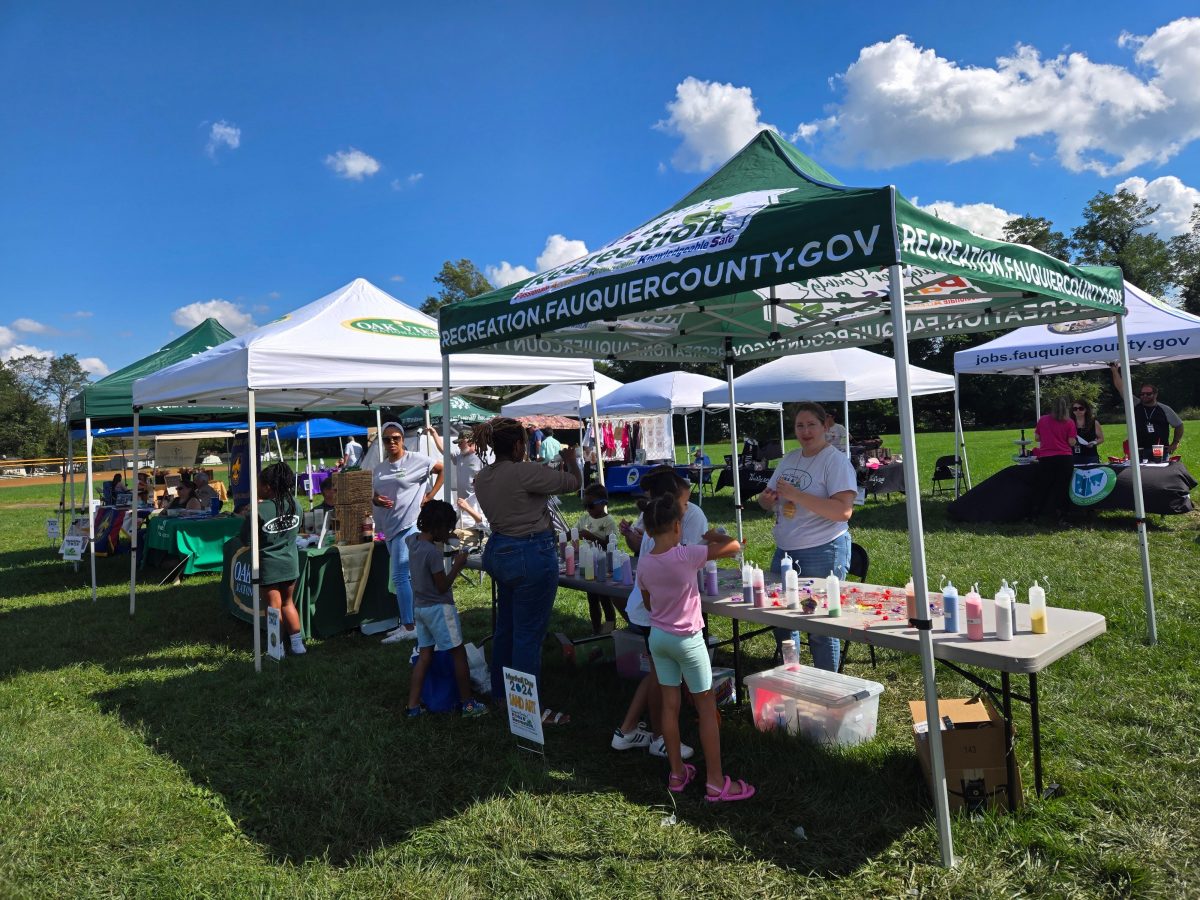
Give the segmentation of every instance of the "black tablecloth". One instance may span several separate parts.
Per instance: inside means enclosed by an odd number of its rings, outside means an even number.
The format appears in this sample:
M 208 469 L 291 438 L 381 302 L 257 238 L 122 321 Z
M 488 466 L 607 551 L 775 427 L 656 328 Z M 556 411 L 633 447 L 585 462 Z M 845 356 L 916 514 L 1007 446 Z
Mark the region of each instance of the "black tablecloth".
M 888 463 L 880 466 L 876 469 L 864 469 L 866 475 L 863 485 L 867 493 L 875 495 L 897 492 L 903 493 L 905 489 L 903 469 L 903 463 Z
M 1015 522 L 1026 517 L 1032 505 L 1037 486 L 1036 463 L 1008 466 L 947 505 L 949 518 L 962 522 Z M 1193 505 L 1189 493 L 1198 484 L 1182 462 L 1173 462 L 1165 467 L 1143 466 L 1141 470 L 1146 512 L 1154 514 L 1180 514 L 1192 511 Z M 1133 510 L 1133 483 L 1131 467 L 1113 467 L 1117 474 L 1116 484 L 1109 496 L 1087 508 L 1101 510 Z
M 742 500 L 753 497 L 765 490 L 769 480 L 773 474 L 774 469 L 758 470 L 752 467 L 740 467 L 738 471 Z M 733 487 L 731 470 L 727 468 L 721 471 L 716 486 L 717 492 L 726 487 Z

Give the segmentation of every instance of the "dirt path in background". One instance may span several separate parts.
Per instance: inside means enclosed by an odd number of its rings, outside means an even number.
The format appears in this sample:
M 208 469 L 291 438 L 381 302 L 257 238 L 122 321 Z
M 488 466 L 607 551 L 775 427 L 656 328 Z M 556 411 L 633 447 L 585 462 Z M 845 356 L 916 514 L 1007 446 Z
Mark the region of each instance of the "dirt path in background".
M 11 487 L 41 486 L 52 485 L 57 485 L 62 483 L 60 474 L 43 476 L 0 479 L 0 489 Z M 76 480 L 77 491 L 82 480 L 78 474 Z

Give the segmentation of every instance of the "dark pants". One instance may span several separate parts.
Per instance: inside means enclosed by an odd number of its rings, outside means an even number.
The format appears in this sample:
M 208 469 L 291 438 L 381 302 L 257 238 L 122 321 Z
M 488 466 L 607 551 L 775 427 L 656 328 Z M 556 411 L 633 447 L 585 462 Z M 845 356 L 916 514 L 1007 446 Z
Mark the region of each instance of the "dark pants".
M 616 620 L 616 612 L 612 598 L 606 595 L 587 593 L 592 629 L 593 633 L 599 633 L 603 616 L 603 620 L 614 624 Z
M 554 532 L 547 531 L 523 537 L 514 537 L 495 533 L 488 539 L 483 558 L 483 567 L 493 577 L 497 590 L 497 615 L 494 633 L 491 670 L 493 699 L 505 698 L 503 668 L 508 667 L 532 676 L 538 683 L 539 698 L 545 703 L 540 675 L 542 648 L 558 586 L 557 549 Z
M 1049 511 L 1060 518 L 1066 515 L 1070 508 L 1069 491 L 1074 470 L 1073 455 L 1039 456 L 1037 466 L 1037 492 L 1032 513 L 1035 517 Z

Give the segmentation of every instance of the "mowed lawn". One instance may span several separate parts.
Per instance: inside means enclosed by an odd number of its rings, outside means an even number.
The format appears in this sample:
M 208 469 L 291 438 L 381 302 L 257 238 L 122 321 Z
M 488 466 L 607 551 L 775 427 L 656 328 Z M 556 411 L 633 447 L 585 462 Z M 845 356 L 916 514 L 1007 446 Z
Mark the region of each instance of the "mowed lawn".
M 1199 515 L 1151 519 L 1151 549 L 1158 607 L 1159 645 L 1147 647 L 1136 541 L 1130 514 L 1102 514 L 1088 527 L 1054 531 L 1029 525 L 960 527 L 946 519 L 944 499 L 924 499 L 929 571 L 994 592 L 1000 580 L 1049 576 L 1051 605 L 1096 610 L 1108 618 L 1108 634 L 1051 667 L 1042 678 L 1044 768 L 1065 793 L 1012 814 L 954 818 L 958 868 L 938 868 L 936 830 L 913 747 L 907 701 L 921 697 L 918 659 L 881 651 L 875 671 L 858 648 L 847 671 L 884 683 L 877 739 L 843 752 L 755 730 L 747 715 L 726 711 L 721 735 L 727 769 L 757 784 L 760 795 L 745 804 L 709 807 L 697 792 L 675 799 L 665 790 L 666 765 L 641 753 L 615 753 L 607 743 L 633 689 L 609 668 L 569 669 L 547 642 L 545 704 L 571 712 L 573 724 L 548 731 L 545 760 L 517 750 L 502 718 L 404 720 L 409 650 L 353 634 L 309 643 L 310 654 L 252 672 L 249 628 L 222 612 L 216 576 L 199 576 L 174 587 L 141 586 L 136 619 L 128 616 L 128 557 L 100 561 L 100 597 L 91 603 L 85 572 L 59 562 L 44 540 L 43 521 L 58 498 L 57 488 L 0 488 L 0 897 L 125 896 L 651 897 L 922 896 L 1200 896 L 1200 692 Z M 870 552 L 872 580 L 901 585 L 908 576 L 908 541 L 902 500 L 859 506 L 852 522 L 854 538 Z M 977 481 L 1006 464 L 1016 432 L 970 433 L 971 471 Z M 459 581 L 457 595 L 469 637 L 488 631 L 487 592 Z M 585 597 L 563 591 L 550 629 L 580 636 L 589 630 Z M 749 555 L 765 565 L 772 549 L 768 517 L 751 504 L 746 521 Z M 1028 710 L 1018 705 L 1018 747 L 1029 798 L 1033 795 Z M 952 435 L 922 435 L 920 471 L 927 479 L 935 455 L 952 452 Z M 732 523 L 730 491 L 703 504 L 713 523 Z M 749 669 L 768 667 L 774 644 L 765 636 L 749 644 Z M 942 696 L 970 696 L 974 689 L 957 675 L 938 672 Z M 1184 459 L 1200 473 L 1200 423 L 1189 423 Z M 684 739 L 697 744 L 695 721 L 685 713 Z M 1124 429 L 1109 426 L 1108 450 L 1119 446 Z M 616 502 L 616 515 L 632 516 L 632 503 Z

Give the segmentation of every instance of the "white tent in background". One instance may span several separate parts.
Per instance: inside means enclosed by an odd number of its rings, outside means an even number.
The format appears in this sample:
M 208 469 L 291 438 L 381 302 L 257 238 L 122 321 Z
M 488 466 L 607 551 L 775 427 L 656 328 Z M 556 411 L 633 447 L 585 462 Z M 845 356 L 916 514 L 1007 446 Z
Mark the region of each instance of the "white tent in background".
M 447 382 L 456 390 L 510 384 L 591 384 L 595 376 L 591 359 L 529 358 L 479 353 L 442 357 L 436 320 L 400 302 L 360 277 L 345 286 L 277 320 L 133 383 L 134 424 L 137 429 L 139 412 L 165 407 L 214 406 L 248 411 L 251 459 L 257 456 L 256 414 L 262 409 L 296 411 L 333 410 L 359 406 L 378 408 L 423 403 Z M 251 479 L 251 530 L 255 618 L 259 612 L 258 572 L 257 484 Z M 254 628 L 255 666 L 261 668 L 260 629 Z M 135 587 L 131 576 L 131 614 Z
M 501 415 L 513 418 L 538 415 L 577 417 L 590 417 L 590 399 L 586 386 L 559 384 L 549 386 L 501 406 Z M 620 382 L 596 371 L 594 385 L 596 398 L 598 402 L 613 391 L 623 386 Z
M 849 431 L 849 402 L 898 397 L 895 362 L 892 358 L 857 347 L 779 357 L 733 379 L 738 401 L 760 401 L 792 402 L 807 400 L 822 402 L 841 401 L 843 406 L 843 426 Z M 908 370 L 910 396 L 920 396 L 956 390 L 954 377 L 909 365 Z M 704 399 L 711 406 L 728 400 L 728 386 L 722 383 L 718 388 L 705 392 Z

